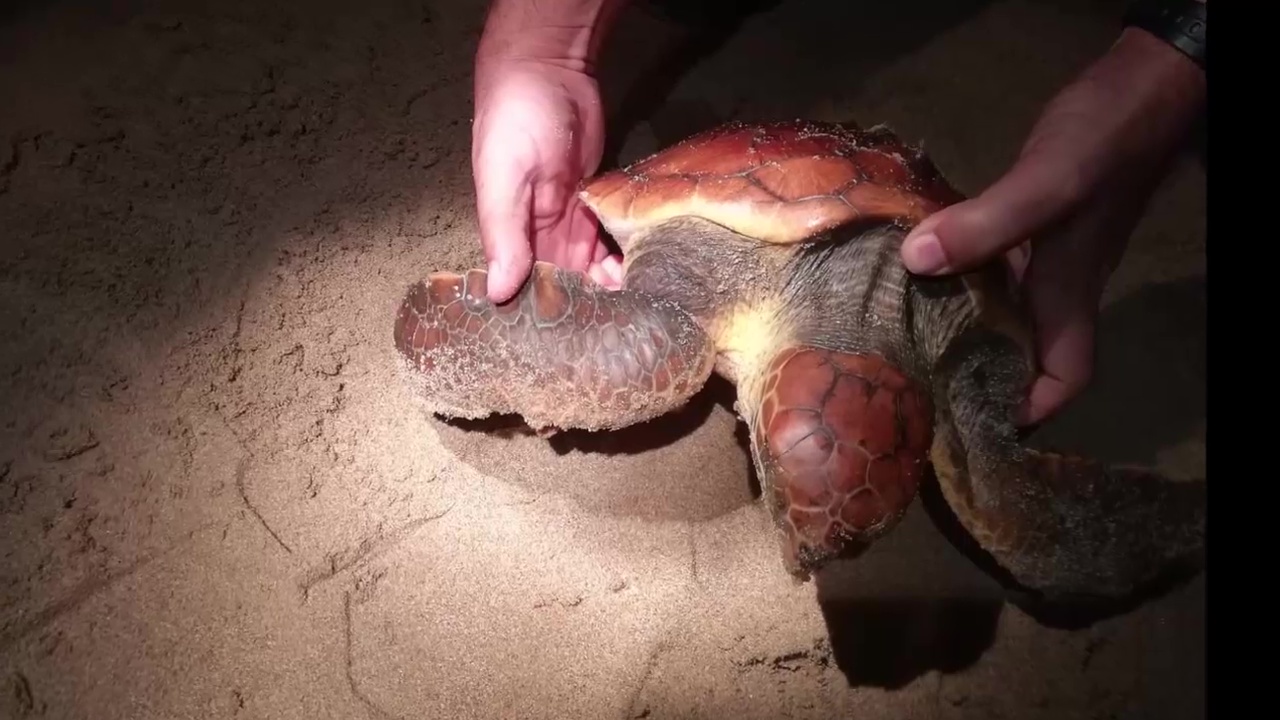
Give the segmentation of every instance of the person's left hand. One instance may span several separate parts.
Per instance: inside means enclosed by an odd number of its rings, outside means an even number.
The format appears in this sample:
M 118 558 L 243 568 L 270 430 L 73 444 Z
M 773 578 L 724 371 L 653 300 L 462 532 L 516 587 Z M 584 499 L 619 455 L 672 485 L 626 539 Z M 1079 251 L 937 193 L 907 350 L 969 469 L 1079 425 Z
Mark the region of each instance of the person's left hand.
M 1120 259 L 1130 236 L 1173 155 L 1184 142 L 1205 102 L 1206 82 L 1202 69 L 1176 50 L 1142 31 L 1128 29 L 1111 49 L 1049 103 L 1025 143 L 1020 158 L 1008 172 L 978 196 L 935 213 L 920 223 L 903 243 L 902 258 L 910 271 L 930 275 L 964 271 L 1004 253 L 1024 287 L 1034 327 L 1039 368 L 1019 415 L 1020 424 L 1036 424 L 1059 410 L 1089 383 L 1093 371 L 1095 322 L 1104 286 Z

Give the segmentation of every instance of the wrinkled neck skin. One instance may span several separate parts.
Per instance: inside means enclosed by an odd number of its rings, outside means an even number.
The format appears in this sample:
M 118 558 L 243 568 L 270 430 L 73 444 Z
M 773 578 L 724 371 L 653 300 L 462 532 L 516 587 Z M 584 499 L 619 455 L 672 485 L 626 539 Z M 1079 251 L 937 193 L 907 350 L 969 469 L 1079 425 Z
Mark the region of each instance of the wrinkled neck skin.
M 766 297 L 777 295 L 784 283 L 783 274 L 790 255 L 786 248 L 769 245 L 735 233 L 721 226 L 696 218 L 677 218 L 636 233 L 628 238 L 624 247 L 624 275 L 627 287 L 673 300 L 696 318 L 706 330 L 712 331 L 738 308 L 763 302 Z
M 774 246 L 737 234 L 717 224 L 695 218 L 677 218 L 640 231 L 628 238 L 624 251 L 625 287 L 670 299 L 689 312 L 713 340 L 718 350 L 716 372 L 740 387 L 760 374 L 760 365 L 789 334 L 780 302 L 786 279 L 786 266 L 792 254 L 789 248 Z
M 786 293 L 798 339 L 809 345 L 856 354 L 877 354 L 923 385 L 931 384 L 934 367 L 951 342 L 977 321 L 977 309 L 961 276 L 935 278 L 912 275 L 900 260 L 900 247 L 908 232 L 890 224 L 838 230 L 828 241 L 799 245 L 790 265 Z
M 804 345 L 857 354 L 878 354 L 926 387 L 931 385 L 933 367 L 950 342 L 974 322 L 976 309 L 961 279 L 912 277 L 900 261 L 899 248 L 906 232 L 892 225 L 840 229 L 815 242 L 792 245 L 767 244 L 735 233 L 719 225 L 695 218 L 679 218 L 639 231 L 625 239 L 625 287 L 673 300 L 692 315 L 714 340 L 720 353 L 715 371 L 741 388 L 759 379 L 773 354 L 787 346 Z

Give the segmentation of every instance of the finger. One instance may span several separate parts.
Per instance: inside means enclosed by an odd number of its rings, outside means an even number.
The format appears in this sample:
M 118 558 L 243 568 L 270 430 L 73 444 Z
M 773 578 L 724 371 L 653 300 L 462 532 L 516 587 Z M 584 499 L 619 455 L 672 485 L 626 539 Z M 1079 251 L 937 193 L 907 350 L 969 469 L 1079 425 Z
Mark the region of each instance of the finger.
M 606 288 L 613 290 L 621 289 L 622 283 L 621 263 L 616 256 L 607 256 L 601 261 L 592 263 L 588 269 L 589 276 L 598 284 Z
M 967 271 L 1030 239 L 1041 229 L 1058 222 L 1079 199 L 1078 182 L 1072 178 L 1078 173 L 1068 156 L 1064 160 L 1052 149 L 1025 156 L 1005 175 L 979 196 L 944 209 L 926 218 L 909 234 L 901 249 L 902 260 L 909 270 L 919 274 L 932 275 Z
M 599 263 L 593 263 L 587 269 L 587 275 L 597 284 L 612 290 L 619 289 L 603 270 Z
M 1035 425 L 1055 414 L 1084 390 L 1091 381 L 1094 367 L 1097 302 L 1083 278 L 1073 278 L 1077 273 L 1050 252 L 1036 258 L 1028 271 L 1028 290 L 1035 328 L 1037 355 L 1040 363 L 1039 374 L 1033 383 L 1019 411 L 1019 425 Z
M 568 221 L 568 230 L 565 236 L 567 262 L 572 269 L 584 268 L 597 261 L 597 256 L 603 244 L 599 235 L 598 223 L 587 207 L 576 199 L 572 201 L 570 211 L 567 215 Z
M 606 256 L 600 263 L 603 271 L 610 280 L 615 286 L 620 287 L 624 278 L 623 266 L 621 256 L 614 254 Z
M 623 258 L 621 254 L 613 253 L 610 245 L 602 239 L 597 243 L 593 262 L 600 265 L 603 271 L 613 284 L 620 287 L 624 276 L 623 265 Z
M 488 297 L 494 303 L 502 303 L 514 296 L 530 273 L 533 261 L 530 233 L 532 198 L 532 185 L 529 172 L 519 164 L 513 164 L 508 157 L 505 162 L 478 161 L 475 174 L 478 221 L 481 242 L 488 265 Z
M 594 226 L 583 220 L 585 209 L 573 204 L 564 204 L 568 196 L 550 183 L 541 183 L 534 189 L 533 229 L 535 258 L 567 269 L 579 271 L 585 270 L 592 261 L 596 238 Z
M 621 282 L 620 263 L 618 258 L 609 254 L 609 247 L 603 242 L 597 242 L 592 257 L 592 261 L 588 269 L 590 276 L 599 284 L 610 289 L 621 289 Z
M 1033 383 L 1019 410 L 1018 425 L 1036 425 L 1057 413 L 1073 400 L 1088 386 L 1092 376 L 1094 341 L 1093 323 L 1083 323 L 1060 330 L 1051 348 L 1045 351 L 1042 360 L 1045 368 Z
M 602 241 L 596 243 L 592 255 L 592 264 L 598 264 L 609 256 L 609 247 Z

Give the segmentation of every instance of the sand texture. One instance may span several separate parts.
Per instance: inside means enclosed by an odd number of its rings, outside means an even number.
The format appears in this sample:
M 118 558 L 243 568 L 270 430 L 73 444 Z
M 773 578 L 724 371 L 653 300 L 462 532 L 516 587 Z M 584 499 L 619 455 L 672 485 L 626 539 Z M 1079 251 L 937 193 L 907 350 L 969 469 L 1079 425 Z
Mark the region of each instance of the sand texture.
M 484 17 L 481 1 L 123 1 L 8 4 L 0 31 L 0 408 L 0 719 L 696 718 L 1131 719 L 1187 720 L 1204 717 L 1204 578 L 1138 609 L 1079 629 L 1049 626 L 1002 600 L 999 587 L 941 532 L 922 502 L 890 538 L 811 585 L 795 586 L 783 572 L 724 383 L 713 383 L 691 406 L 663 422 L 610 435 L 542 438 L 426 417 L 396 375 L 391 323 L 405 288 L 430 271 L 479 264 L 469 160 L 471 55 Z M 926 146 L 959 187 L 977 191 L 1013 159 L 1042 101 L 1112 39 L 1120 3 L 1000 2 L 819 3 L 792 0 L 713 36 L 641 8 L 629 11 L 604 63 L 603 86 L 615 125 L 608 162 L 629 160 L 719 120 L 798 117 L 886 122 Z M 1118 461 L 1154 463 L 1181 476 L 1204 476 L 1204 168 L 1189 156 L 1160 188 L 1107 295 L 1095 387 L 1036 439 Z

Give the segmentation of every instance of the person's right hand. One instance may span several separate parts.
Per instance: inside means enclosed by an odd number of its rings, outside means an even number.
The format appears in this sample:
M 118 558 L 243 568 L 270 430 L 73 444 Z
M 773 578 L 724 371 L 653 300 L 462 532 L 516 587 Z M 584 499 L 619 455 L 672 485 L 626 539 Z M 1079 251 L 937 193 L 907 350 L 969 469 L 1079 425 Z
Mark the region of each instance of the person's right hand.
M 1095 362 L 1096 322 L 1104 290 L 1150 200 L 1204 109 L 1207 88 L 1206 73 L 1175 48 L 1141 30 L 1127 29 L 1110 49 L 1052 98 L 1033 127 L 1019 157 L 1006 174 L 979 195 L 943 209 L 921 222 L 902 244 L 902 260 L 912 272 L 934 275 L 962 272 L 1004 255 L 1010 259 L 1025 291 L 1035 335 L 1038 372 L 1019 411 L 1019 424 L 1033 427 L 1061 410 L 1090 384 Z M 1008 251 L 1023 248 L 1018 259 L 1007 256 Z
M 599 236 L 595 218 L 577 196 L 578 182 L 598 170 L 604 139 L 604 121 L 599 90 L 595 79 L 583 71 L 552 60 L 502 57 L 478 61 L 472 155 L 480 236 L 488 266 L 488 296 L 497 303 L 508 301 L 529 277 L 535 257 L 572 270 L 586 271 L 599 284 L 615 289 L 620 283 L 621 263 Z

